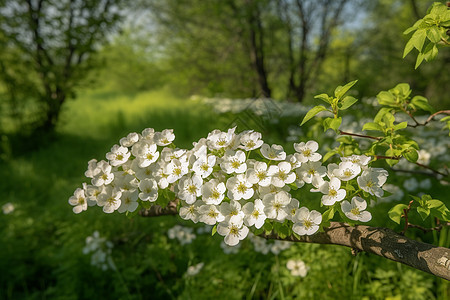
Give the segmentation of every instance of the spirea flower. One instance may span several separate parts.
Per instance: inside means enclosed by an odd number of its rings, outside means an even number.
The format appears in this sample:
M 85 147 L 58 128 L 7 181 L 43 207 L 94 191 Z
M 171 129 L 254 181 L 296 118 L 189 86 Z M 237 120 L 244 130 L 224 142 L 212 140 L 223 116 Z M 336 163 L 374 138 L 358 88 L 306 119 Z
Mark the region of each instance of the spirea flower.
M 122 146 L 116 145 L 114 145 L 111 149 L 111 151 L 106 154 L 106 158 L 108 159 L 111 166 L 118 166 L 123 164 L 128 161 L 129 158 L 131 154 L 128 149 L 128 148 Z
M 281 145 L 275 145 L 275 144 L 270 146 L 267 144 L 263 144 L 260 149 L 261 153 L 266 159 L 278 161 L 284 160 L 286 157 L 286 153 Z
M 383 197 L 384 192 L 381 188 L 386 181 L 389 173 L 385 170 L 380 168 L 368 168 L 362 172 L 362 173 L 357 179 L 358 184 L 360 188 L 368 193 L 377 197 Z
M 346 194 L 346 190 L 344 189 L 340 189 L 341 183 L 341 181 L 337 178 L 333 178 L 329 181 L 331 182 L 326 182 L 326 181 L 321 185 L 319 189 L 324 195 L 322 196 L 322 200 L 321 200 L 324 205 L 332 205 L 336 202 L 341 201 L 345 198 Z
M 321 154 L 315 152 L 318 150 L 319 146 L 317 142 L 315 141 L 309 141 L 305 143 L 304 142 L 298 143 L 294 143 L 294 149 L 299 153 L 295 156 L 299 162 L 304 163 L 309 161 L 314 162 L 318 161 L 322 158 Z
M 288 260 L 286 266 L 290 271 L 292 276 L 306 277 L 308 269 L 306 265 L 303 261 L 299 260 Z
M 366 211 L 365 210 L 367 206 L 367 204 L 365 200 L 359 197 L 353 197 L 350 204 L 348 201 L 343 201 L 341 204 L 341 208 L 343 212 L 349 219 L 357 221 L 366 222 L 370 221 L 372 217 L 370 212 Z
M 240 138 L 240 144 L 239 148 L 241 148 L 247 151 L 255 150 L 255 149 L 259 148 L 263 144 L 262 137 L 261 133 L 260 133 L 252 130 L 241 133 Z
M 319 212 L 314 210 L 310 211 L 305 207 L 300 207 L 297 211 L 293 219 L 294 224 L 292 230 L 299 235 L 311 235 L 315 233 L 319 228 L 319 226 L 322 221 L 322 216 Z
M 238 244 L 240 240 L 245 239 L 249 231 L 248 227 L 243 224 L 243 220 L 242 216 L 232 216 L 228 222 L 224 222 L 220 223 L 217 227 L 217 231 L 220 235 L 225 236 L 224 240 L 226 244 L 230 246 L 234 246 Z

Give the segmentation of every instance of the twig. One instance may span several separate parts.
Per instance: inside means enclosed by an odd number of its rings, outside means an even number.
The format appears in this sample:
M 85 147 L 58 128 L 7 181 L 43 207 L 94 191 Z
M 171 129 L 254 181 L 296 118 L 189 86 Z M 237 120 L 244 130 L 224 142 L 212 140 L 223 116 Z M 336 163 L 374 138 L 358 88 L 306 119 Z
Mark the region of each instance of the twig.
M 408 124 L 409 127 L 413 127 L 414 128 L 420 126 L 424 126 L 431 122 L 434 117 L 440 114 L 449 114 L 450 116 L 450 110 L 441 110 L 429 116 L 427 120 L 423 123 L 418 123 L 412 115 L 408 112 L 407 112 L 410 117 L 414 120 L 416 124 L 414 125 L 410 125 Z
M 450 222 L 446 222 L 448 223 L 441 224 L 437 226 L 432 228 L 427 228 L 419 225 L 411 224 L 411 222 L 408 226 L 408 227 L 415 228 L 419 229 L 426 233 L 429 232 L 434 231 L 438 231 L 442 230 L 442 228 L 446 226 L 450 226 Z
M 366 135 L 364 135 L 358 134 L 345 132 L 341 130 L 339 131 L 341 135 L 347 135 L 352 136 L 365 138 L 377 140 L 381 140 L 382 139 L 381 137 L 377 137 Z
M 401 216 L 405 218 L 405 225 L 403 231 L 399 234 L 404 235 L 405 235 L 406 231 L 408 227 L 408 214 L 411 208 L 411 206 L 414 201 L 412 200 L 411 200 L 408 205 L 407 209 L 403 209 L 404 214 Z

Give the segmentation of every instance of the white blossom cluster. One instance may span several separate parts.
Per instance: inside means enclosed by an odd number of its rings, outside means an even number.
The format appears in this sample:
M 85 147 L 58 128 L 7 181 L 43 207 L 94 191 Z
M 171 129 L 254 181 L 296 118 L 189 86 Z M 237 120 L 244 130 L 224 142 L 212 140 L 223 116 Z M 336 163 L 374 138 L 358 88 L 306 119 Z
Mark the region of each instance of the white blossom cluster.
M 91 254 L 91 265 L 98 267 L 105 271 L 109 269 L 114 269 L 115 267 L 111 257 L 111 253 L 113 246 L 111 242 L 106 240 L 106 238 L 100 236 L 99 232 L 95 231 L 92 236 L 88 236 L 86 239 L 86 244 L 82 251 L 84 255 Z
M 193 229 L 192 228 L 186 227 L 179 225 L 175 225 L 175 226 L 169 229 L 168 232 L 168 237 L 171 239 L 177 239 L 181 245 L 190 244 L 196 237 L 195 233 L 193 233 Z
M 153 129 L 145 129 L 141 134 L 131 133 L 125 137 L 106 154 L 107 161 L 90 160 L 85 175 L 92 180 L 76 190 L 69 200 L 75 214 L 85 210 L 88 206 L 95 205 L 102 207 L 105 213 L 120 212 L 132 212 L 156 201 L 171 191 L 182 202 L 178 212 L 182 219 L 214 226 L 227 245 L 234 246 L 247 236 L 250 228 L 260 229 L 267 221 L 288 224 L 297 235 L 310 235 L 317 232 L 322 221 L 322 214 L 301 205 L 301 199 L 292 198 L 290 188 L 301 188 L 306 184 L 312 184 L 312 192 L 321 193 L 321 205 L 331 206 L 338 202 L 343 213 L 351 220 L 367 221 L 371 219 L 370 213 L 365 211 L 367 204 L 358 194 L 350 195 L 344 187 L 351 180 L 358 185 L 358 189 L 376 197 L 383 196 L 383 187 L 388 175 L 385 170 L 368 166 L 370 158 L 364 155 L 358 156 L 341 157 L 341 163 L 322 165 L 317 141 L 294 143 L 295 153 L 288 155 L 281 145 L 270 145 L 264 142 L 260 133 L 250 130 L 237 134 L 233 128 L 226 131 L 214 130 L 194 144 L 191 150 L 175 148 L 172 143 L 176 137 L 170 128 L 156 133 Z
M 309 269 L 309 267 L 301 260 L 296 260 L 290 259 L 292 260 L 288 260 L 286 266 L 288 270 L 290 270 L 291 275 L 293 276 L 304 277 L 306 276 Z

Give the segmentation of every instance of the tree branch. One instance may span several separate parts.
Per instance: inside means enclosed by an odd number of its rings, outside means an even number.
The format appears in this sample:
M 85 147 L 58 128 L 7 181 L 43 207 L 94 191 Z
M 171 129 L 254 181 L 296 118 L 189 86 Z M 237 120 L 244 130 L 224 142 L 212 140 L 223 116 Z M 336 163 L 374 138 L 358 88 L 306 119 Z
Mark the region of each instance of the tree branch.
M 331 222 L 330 227 L 324 228 L 324 232 L 320 232 L 310 236 L 303 236 L 297 237 L 292 235 L 285 238 L 281 238 L 276 234 L 261 234 L 260 236 L 267 239 L 273 239 L 297 242 L 340 245 L 354 249 L 354 251 L 363 251 L 377 255 L 412 267 L 445 279 L 450 281 L 450 249 L 436 246 L 416 241 L 395 232 L 390 229 L 373 227 L 362 225 L 351 226 L 345 223 L 337 222 Z M 157 205 L 152 206 L 149 210 L 141 210 L 140 215 L 146 217 L 153 217 L 165 215 L 178 215 L 177 208 L 179 199 L 171 201 L 167 207 L 163 208 Z

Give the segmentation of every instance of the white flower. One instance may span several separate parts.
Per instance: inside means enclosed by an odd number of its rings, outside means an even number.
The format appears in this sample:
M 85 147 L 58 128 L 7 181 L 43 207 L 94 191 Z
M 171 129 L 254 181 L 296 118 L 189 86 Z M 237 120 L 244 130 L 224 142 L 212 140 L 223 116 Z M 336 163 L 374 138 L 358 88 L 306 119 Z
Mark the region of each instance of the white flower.
M 258 184 L 261 186 L 268 186 L 271 182 L 271 178 L 268 174 L 268 167 L 266 163 L 264 162 L 260 162 L 256 161 L 253 166 L 253 168 L 247 170 L 246 174 L 247 178 L 248 181 L 253 184 Z
M 174 149 L 166 147 L 161 151 L 161 157 L 165 162 L 169 162 L 174 159 L 179 158 L 187 152 L 187 150 L 178 148 Z
M 279 221 L 284 221 L 288 215 L 285 210 L 285 207 L 289 205 L 291 201 L 291 195 L 284 191 L 280 191 L 275 194 L 265 194 L 262 201 L 264 205 L 264 212 L 267 217 L 271 219 L 275 219 Z
M 155 142 L 153 140 L 155 133 L 155 132 L 153 128 L 147 128 L 142 131 L 142 137 L 144 141 L 151 144 Z
M 292 277 L 293 276 L 297 276 L 304 277 L 307 275 L 308 269 L 306 265 L 303 261 L 299 260 L 288 260 L 286 266 L 291 272 Z
M 139 188 L 141 191 L 141 193 L 139 193 L 139 198 L 143 201 L 148 201 L 153 202 L 157 200 L 158 196 L 158 188 L 157 184 L 155 180 L 151 178 L 147 178 L 139 182 Z
M 231 200 L 249 199 L 253 196 L 254 192 L 252 188 L 252 183 L 248 182 L 244 174 L 239 174 L 235 176 L 228 179 L 226 183 L 226 186 L 228 190 L 227 195 Z
M 300 207 L 297 211 L 293 219 L 294 224 L 292 229 L 296 234 L 301 235 L 311 235 L 318 231 L 319 225 L 322 221 L 322 215 L 317 211 L 313 210 L 310 212 L 308 208 L 304 207 Z
M 114 183 L 114 187 L 119 188 L 123 191 L 135 191 L 138 186 L 138 180 L 132 175 L 124 173 L 119 172 L 117 172 L 122 174 L 116 175 L 118 173 L 114 173 L 115 177 Z
M 294 143 L 294 149 L 299 153 L 295 156 L 299 162 L 304 163 L 310 161 L 314 162 L 318 161 L 322 158 L 321 154 L 315 152 L 318 150 L 319 146 L 317 142 L 312 140 L 305 143 L 304 142 L 298 143 Z
M 261 199 L 256 199 L 254 203 L 250 202 L 246 203 L 242 208 L 242 211 L 245 213 L 244 220 L 245 225 L 249 226 L 253 226 L 253 225 L 258 229 L 262 227 L 267 217 L 264 213 L 264 206 Z
M 223 200 L 225 195 L 224 194 L 226 190 L 225 184 L 216 179 L 211 179 L 209 182 L 205 183 L 202 187 L 202 199 L 206 204 L 210 204 L 219 205 L 222 201 Z
M 128 150 L 128 148 L 122 146 L 116 145 L 115 145 L 111 148 L 111 152 L 106 153 L 106 158 L 108 159 L 111 166 L 118 166 L 123 164 L 128 161 L 129 158 L 131 154 Z
M 120 207 L 121 203 L 121 199 L 122 192 L 118 189 L 114 188 L 110 186 L 106 186 L 105 188 L 105 192 L 99 195 L 98 198 L 98 202 L 97 202 L 99 206 L 103 206 L 103 211 L 106 213 L 111 213 L 118 209 Z
M 266 187 L 264 186 L 259 186 L 258 188 L 258 192 L 260 196 L 260 198 L 262 198 L 267 194 L 275 194 L 281 191 L 289 192 L 290 191 L 290 187 L 285 185 L 285 186 L 281 188 L 273 186 L 274 185 L 270 185 Z
M 311 183 L 314 176 L 318 176 L 323 177 L 326 175 L 326 171 L 327 171 L 326 167 L 322 166 L 321 162 L 317 161 L 318 162 L 312 162 L 308 161 L 308 162 L 302 164 L 296 171 L 297 174 L 299 179 L 307 183 Z
M 95 159 L 91 159 L 88 163 L 88 168 L 84 174 L 85 176 L 89 178 L 93 178 L 94 176 L 98 174 L 99 170 L 97 167 L 97 160 Z
M 291 155 L 287 155 L 286 160 L 288 162 L 291 164 L 291 168 L 292 170 L 296 169 L 300 167 L 302 163 L 299 161 L 298 160 L 296 155 L 294 154 L 289 154 Z
M 4 214 L 8 214 L 12 213 L 15 209 L 15 206 L 11 203 L 9 202 L 3 205 L 2 206 L 2 210 Z M 76 213 L 75 210 L 74 212 Z
M 349 161 L 355 164 L 358 164 L 361 168 L 365 168 L 368 164 L 370 162 L 371 158 L 365 155 L 353 155 L 346 157 L 342 157 L 340 158 L 342 162 L 346 162 Z
M 159 187 L 159 188 L 163 189 L 167 188 L 169 184 L 168 180 L 169 174 L 168 168 L 168 164 L 163 162 L 164 161 L 158 161 L 158 162 L 150 166 L 151 173 L 156 181 Z M 139 179 L 143 180 L 142 179 L 138 177 L 137 173 L 136 171 L 136 175 Z M 144 179 L 146 178 L 148 177 L 144 177 Z M 147 170 L 146 173 L 147 175 Z
M 98 198 L 98 196 L 104 192 L 105 187 L 103 186 L 99 186 L 87 185 L 85 190 L 85 194 L 87 198 L 88 206 L 92 206 L 96 204 L 97 204 Z
M 153 138 L 155 143 L 159 146 L 166 146 L 172 143 L 172 142 L 175 138 L 175 136 L 173 133 L 173 129 L 166 129 L 161 132 L 159 132 L 155 133 Z
M 208 156 L 204 155 L 204 156 L 197 159 L 194 163 L 192 167 L 192 169 L 195 173 L 203 178 L 205 178 L 209 176 L 212 172 L 216 162 L 216 156 L 212 155 L 208 155 Z
M 241 148 L 247 151 L 250 151 L 259 148 L 264 143 L 261 139 L 262 137 L 261 133 L 257 132 L 252 131 L 254 130 L 250 130 L 244 132 L 240 134 L 240 142 L 241 146 L 238 147 Z
M 194 203 L 197 199 L 197 197 L 200 197 L 202 193 L 202 189 L 203 181 L 201 177 L 195 174 L 191 176 L 193 177 L 185 176 L 179 181 L 178 186 L 179 190 L 178 195 L 179 198 L 186 201 L 186 203 L 190 204 Z
M 385 170 L 380 168 L 368 168 L 362 172 L 362 173 L 357 179 L 358 184 L 360 188 L 368 193 L 377 197 L 382 197 L 384 192 L 381 188 L 386 181 L 389 173 Z
M 415 177 L 413 177 L 404 181 L 403 186 L 407 191 L 411 192 L 415 190 L 419 187 L 419 184 Z
M 187 276 L 194 276 L 198 274 L 203 267 L 204 265 L 204 263 L 202 262 L 192 266 L 189 266 L 186 272 Z
M 200 213 L 199 221 L 209 225 L 214 225 L 218 222 L 221 222 L 225 220 L 225 216 L 219 211 L 215 205 L 201 205 L 199 209 L 199 215 Z
M 246 158 L 244 151 L 239 150 L 235 152 L 230 150 L 225 153 L 225 154 L 222 158 L 222 163 L 221 161 L 220 166 L 227 174 L 236 173 L 243 173 L 247 170 L 247 166 L 245 162 Z
M 418 151 L 418 158 L 417 163 L 419 163 L 424 165 L 428 165 L 430 161 L 431 157 L 431 155 L 427 150 L 423 149 L 422 149 Z
M 242 210 L 240 203 L 237 201 L 231 201 L 230 203 L 226 202 L 222 202 L 219 208 L 220 211 L 223 216 L 225 216 L 226 220 L 228 220 L 232 217 L 235 216 L 239 216 L 242 218 L 244 217 L 244 213 Z
M 180 207 L 179 214 L 182 219 L 186 220 L 190 220 L 195 223 L 197 223 L 200 217 L 199 209 L 201 205 L 200 201 L 196 201 L 195 203 L 189 205 L 182 201 L 182 206 Z
M 149 166 L 151 164 L 156 161 L 159 157 L 159 152 L 157 152 L 157 145 L 155 144 L 151 144 L 144 142 L 140 142 L 135 144 L 132 148 L 132 153 L 136 158 L 138 162 L 138 166 L 142 168 Z
M 121 200 L 121 204 L 118 210 L 119 213 L 123 213 L 126 211 L 133 212 L 137 209 L 138 205 L 137 198 L 138 200 L 138 194 L 139 194 L 138 190 L 133 190 L 135 191 L 123 191 L 122 193 Z
M 344 181 L 348 181 L 354 178 L 360 174 L 361 170 L 361 168 L 359 164 L 354 163 L 350 161 L 344 161 L 339 164 L 339 168 L 333 171 L 333 174 L 341 180 Z
M 134 145 L 135 143 L 139 141 L 139 135 L 136 133 L 134 132 L 129 134 L 125 137 L 121 138 L 119 142 L 121 146 L 126 147 L 130 147 Z
M 284 160 L 286 157 L 286 153 L 281 145 L 275 145 L 275 144 L 270 146 L 267 144 L 263 144 L 260 149 L 261 153 L 266 159 L 280 161 L 280 160 Z
M 249 231 L 248 227 L 243 225 L 243 218 L 240 216 L 232 216 L 228 222 L 219 223 L 217 227 L 217 231 L 220 235 L 225 236 L 224 240 L 226 244 L 230 246 L 234 246 L 238 244 L 240 240 L 245 239 Z
M 338 178 L 334 177 L 328 182 L 325 181 L 320 187 L 319 190 L 325 195 L 323 195 L 321 200 L 324 205 L 332 205 L 336 202 L 341 201 L 345 198 L 346 194 L 346 190 L 344 189 L 340 189 L 341 183 L 341 182 Z
M 431 180 L 428 178 L 429 179 L 422 180 L 420 183 L 420 188 L 423 189 L 430 189 L 432 186 Z
M 294 217 L 299 207 L 299 202 L 297 199 L 293 198 L 292 197 L 290 204 L 285 207 L 285 210 L 287 214 L 287 219 L 293 221 L 294 219 Z
M 365 200 L 359 197 L 353 197 L 351 201 L 351 205 L 348 201 L 343 201 L 341 204 L 341 208 L 343 212 L 349 219 L 357 221 L 366 222 L 370 221 L 372 217 L 370 212 L 366 211 L 365 210 L 367 206 L 367 204 Z
M 83 211 L 87 210 L 87 202 L 85 194 L 85 190 L 80 188 L 77 188 L 74 193 L 74 195 L 69 198 L 69 204 L 75 207 L 73 207 L 73 212 L 77 214 Z
M 287 162 L 283 161 L 278 164 L 278 166 L 273 166 L 275 165 L 270 166 L 268 170 L 268 175 L 272 178 L 271 183 L 273 185 L 277 187 L 282 187 L 286 185 L 284 184 L 289 184 L 294 182 L 296 178 L 296 174 L 292 173 L 291 170 L 291 164 Z
M 233 128 L 228 130 L 228 132 L 223 132 L 219 130 L 214 130 L 208 134 L 207 139 L 207 141 L 209 148 L 217 150 L 225 147 L 229 146 L 233 139 L 235 134 L 234 135 L 235 128 Z
M 174 159 L 169 163 L 167 164 L 165 173 L 168 174 L 167 179 L 168 183 L 173 183 L 179 179 L 183 176 L 188 173 L 188 168 L 189 164 L 188 163 L 184 157 L 182 157 L 178 159 Z
M 91 182 L 95 186 L 107 185 L 111 183 L 114 179 L 114 175 L 115 174 L 111 173 L 112 167 L 107 162 L 102 160 L 97 164 L 95 169 L 93 172 L 94 175 Z

